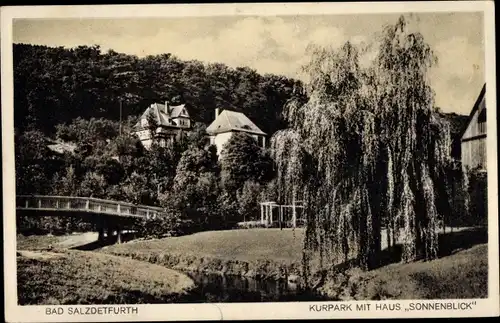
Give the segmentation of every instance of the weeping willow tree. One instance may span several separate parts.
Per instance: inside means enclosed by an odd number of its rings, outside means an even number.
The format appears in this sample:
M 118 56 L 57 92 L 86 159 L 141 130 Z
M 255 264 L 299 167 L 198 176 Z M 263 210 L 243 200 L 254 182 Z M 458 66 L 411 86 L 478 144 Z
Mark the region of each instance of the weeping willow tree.
M 349 42 L 339 49 L 313 48 L 310 62 L 304 68 L 307 79 L 302 95 L 298 95 L 287 103 L 283 113 L 290 127 L 276 133 L 271 140 L 273 156 L 276 162 L 280 201 L 289 202 L 294 199 L 303 199 L 307 221 L 303 255 L 306 276 L 313 263 L 323 269 L 329 266 L 353 260 L 364 269 L 376 266 L 381 249 L 382 231 L 387 232 L 388 244 L 403 243 L 402 260 L 408 262 L 418 258 L 431 259 L 437 257 L 438 239 L 437 235 L 438 213 L 435 201 L 447 192 L 436 188 L 449 162 L 451 142 L 447 122 L 435 116 L 433 93 L 428 80 L 429 69 L 436 63 L 436 58 L 420 34 L 408 32 L 406 20 L 402 16 L 397 23 L 384 29 L 377 44 L 376 56 L 368 67 L 362 66 L 359 59 L 364 53 Z

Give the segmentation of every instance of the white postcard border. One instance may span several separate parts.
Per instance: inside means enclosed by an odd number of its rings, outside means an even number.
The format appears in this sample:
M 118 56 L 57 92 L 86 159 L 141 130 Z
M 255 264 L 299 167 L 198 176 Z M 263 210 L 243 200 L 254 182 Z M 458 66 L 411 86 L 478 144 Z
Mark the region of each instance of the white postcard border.
M 16 266 L 15 191 L 13 124 L 13 73 L 12 50 L 12 20 L 16 18 L 100 18 L 200 16 L 255 15 L 269 15 L 362 14 L 421 12 L 483 12 L 485 31 L 485 73 L 487 86 L 486 105 L 496 107 L 494 3 L 490 1 L 435 1 L 437 2 L 343 3 L 207 4 L 199 5 L 133 5 L 111 6 L 65 6 L 3 7 L 1 12 L 2 130 L 4 246 L 5 319 L 10 322 L 69 322 L 181 320 L 260 319 L 284 319 L 288 318 L 305 319 L 369 317 L 377 318 L 400 317 L 422 317 L 499 316 L 499 293 L 498 274 L 499 270 L 498 243 L 497 137 L 493 135 L 487 136 L 488 168 L 488 210 L 489 298 L 469 300 L 448 300 L 453 303 L 475 302 L 471 310 L 415 311 L 404 311 L 412 303 L 443 303 L 447 300 L 414 300 L 345 302 L 355 308 L 357 304 L 370 304 L 373 310 L 377 304 L 400 304 L 402 311 L 312 311 L 310 305 L 330 305 L 336 302 L 247 303 L 188 304 L 132 305 L 138 309 L 138 314 L 122 315 L 66 315 L 50 316 L 45 314 L 47 306 L 17 306 Z M 496 109 L 488 109 L 487 124 L 489 134 L 496 134 Z M 120 307 L 120 305 L 107 305 L 104 307 Z M 66 309 L 73 306 L 61 306 Z

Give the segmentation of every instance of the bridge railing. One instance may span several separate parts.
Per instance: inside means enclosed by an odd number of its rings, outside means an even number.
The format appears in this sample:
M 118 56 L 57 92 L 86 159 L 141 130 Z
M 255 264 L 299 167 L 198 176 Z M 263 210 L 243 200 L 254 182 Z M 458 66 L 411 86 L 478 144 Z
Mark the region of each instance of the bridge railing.
M 162 208 L 142 205 L 135 205 L 130 203 L 106 200 L 96 198 L 84 197 L 52 196 L 34 195 L 18 195 L 16 198 L 16 209 L 23 209 L 56 210 L 82 211 L 132 217 L 148 218 L 154 218 L 165 211 Z

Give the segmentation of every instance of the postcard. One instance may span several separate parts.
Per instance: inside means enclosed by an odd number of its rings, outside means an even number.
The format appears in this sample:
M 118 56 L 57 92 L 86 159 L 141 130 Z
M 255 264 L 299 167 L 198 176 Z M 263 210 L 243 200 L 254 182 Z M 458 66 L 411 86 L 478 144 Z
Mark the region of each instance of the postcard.
M 494 2 L 488 1 L 315 3 L 177 4 L 1 7 L 2 134 L 5 316 L 7 322 L 77 322 L 432 317 L 474 317 L 499 315 L 496 103 Z

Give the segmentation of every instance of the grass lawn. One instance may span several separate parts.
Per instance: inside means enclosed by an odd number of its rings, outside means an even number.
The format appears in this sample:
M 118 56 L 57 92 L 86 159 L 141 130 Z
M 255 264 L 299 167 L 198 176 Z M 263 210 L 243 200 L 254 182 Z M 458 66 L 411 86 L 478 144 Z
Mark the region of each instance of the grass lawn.
M 348 300 L 411 299 L 437 299 L 484 298 L 488 296 L 488 265 L 487 244 L 482 244 L 439 259 L 427 262 L 417 262 L 405 264 L 393 264 L 368 272 L 352 270 L 342 277 L 333 278 L 322 287 L 322 291 L 337 298 Z
M 255 261 L 264 259 L 287 264 L 294 263 L 300 263 L 302 255 L 302 250 L 304 233 L 304 229 L 296 229 L 295 233 L 290 229 L 257 228 L 255 229 L 246 229 L 202 232 L 190 235 L 176 237 L 172 237 L 156 240 L 140 241 L 110 246 L 106 248 L 110 251 L 118 251 L 126 253 L 139 251 L 154 254 L 167 253 L 214 258 L 225 260 Z
M 186 275 L 160 266 L 130 259 L 100 253 L 69 250 L 62 252 L 52 252 L 18 251 L 17 264 L 18 286 L 18 304 L 23 305 L 92 304 L 112 304 L 163 303 L 172 301 L 194 287 L 194 282 Z
M 405 299 L 409 299 L 416 297 L 425 299 L 460 298 L 483 298 L 488 296 L 488 253 L 487 245 L 482 244 L 430 262 L 418 262 L 410 264 L 388 266 L 383 269 L 379 269 L 374 273 L 378 279 L 386 282 L 387 286 L 394 284 L 395 280 L 399 280 L 401 285 L 400 289 L 401 293 L 400 298 Z M 408 284 L 403 285 L 403 283 L 406 277 Z
M 17 246 L 17 250 L 36 250 L 47 249 L 51 245 L 55 245 L 61 241 L 62 237 L 57 236 L 41 235 L 36 235 L 26 236 L 19 234 L 16 241 Z

